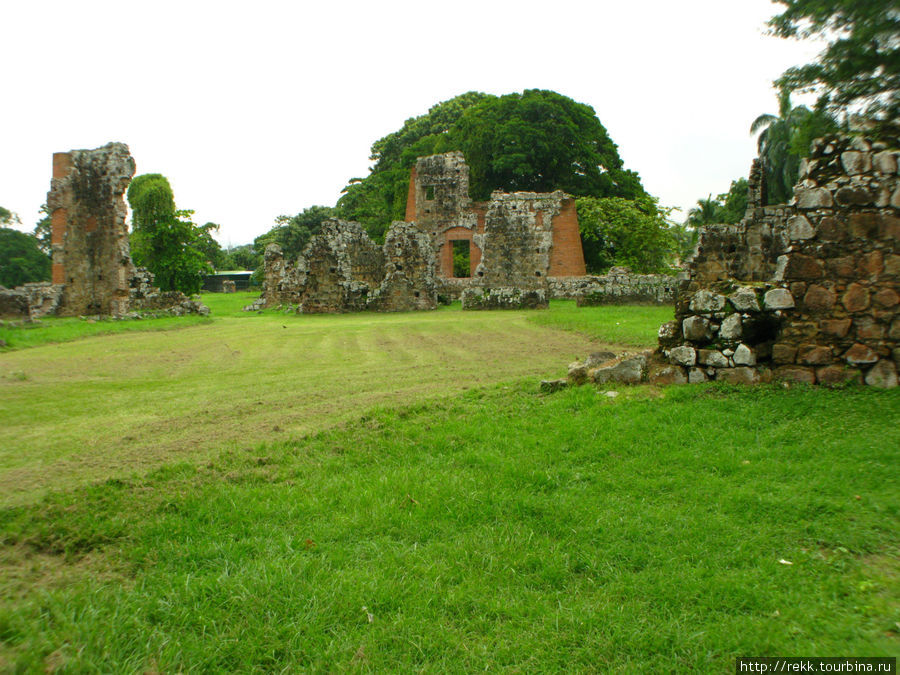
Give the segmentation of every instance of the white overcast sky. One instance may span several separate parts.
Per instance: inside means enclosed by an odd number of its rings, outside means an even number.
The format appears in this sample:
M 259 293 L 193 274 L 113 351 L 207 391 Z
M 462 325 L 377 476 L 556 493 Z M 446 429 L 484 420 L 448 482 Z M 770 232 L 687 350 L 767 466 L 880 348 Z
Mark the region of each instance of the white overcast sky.
M 349 178 L 367 174 L 371 143 L 437 103 L 472 89 L 499 95 L 531 88 L 552 89 L 593 107 L 618 147 L 626 167 L 639 173 L 646 189 L 665 204 L 688 210 L 698 198 L 728 190 L 731 180 L 747 174 L 756 147 L 748 126 L 759 113 L 778 111 L 772 81 L 790 66 L 810 61 L 822 46 L 766 36 L 765 21 L 782 7 L 767 0 L 557 0 L 553 2 L 475 0 L 355 2 L 149 0 L 140 1 L 0 1 L 0 205 L 20 214 L 23 229 L 32 229 L 49 187 L 52 153 L 119 141 L 128 143 L 140 173 L 162 173 L 170 179 L 178 207 L 195 209 L 195 221 L 220 223 L 219 241 L 225 246 L 247 243 L 271 227 L 276 216 L 295 213 L 314 204 L 333 205 Z

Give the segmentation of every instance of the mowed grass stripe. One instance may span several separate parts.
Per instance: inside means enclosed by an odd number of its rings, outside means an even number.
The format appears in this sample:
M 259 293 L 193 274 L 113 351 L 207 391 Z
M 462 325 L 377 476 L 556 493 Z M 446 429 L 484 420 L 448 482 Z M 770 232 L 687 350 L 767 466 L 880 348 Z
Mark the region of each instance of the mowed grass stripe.
M 0 504 L 29 500 L 48 487 L 63 487 L 146 469 L 177 459 L 199 461 L 220 450 L 255 443 L 271 438 L 291 438 L 343 422 L 374 406 L 405 404 L 511 378 L 562 375 L 569 358 L 590 353 L 594 344 L 585 336 L 535 325 L 523 312 L 446 312 L 317 316 L 270 314 L 250 318 L 228 317 L 176 331 L 127 333 L 84 338 L 68 343 L 46 345 L 0 355 Z

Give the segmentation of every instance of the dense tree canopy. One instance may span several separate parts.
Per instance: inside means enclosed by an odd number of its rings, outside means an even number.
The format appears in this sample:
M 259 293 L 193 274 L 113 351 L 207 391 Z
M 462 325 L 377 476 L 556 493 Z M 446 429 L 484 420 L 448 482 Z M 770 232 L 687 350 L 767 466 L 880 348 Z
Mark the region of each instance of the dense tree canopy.
M 29 282 L 50 281 L 51 262 L 50 257 L 41 251 L 37 240 L 33 235 L 27 234 L 14 229 L 0 226 L 0 286 L 13 287 Z M 7 222 L 11 222 L 11 217 L 7 217 Z
M 636 198 L 645 194 L 636 173 L 624 170 L 617 148 L 591 107 L 551 91 L 527 90 L 522 94 L 511 94 L 486 100 L 466 110 L 449 132 L 448 144 L 464 152 L 471 171 L 471 193 L 475 199 L 487 199 L 494 189 L 546 192 L 559 189 L 576 196 Z
M 276 220 L 276 226 L 266 233 L 256 238 L 252 248 L 262 256 L 268 244 L 275 243 L 280 246 L 286 258 L 292 260 L 296 259 L 306 246 L 311 237 L 319 232 L 322 222 L 328 219 L 337 217 L 337 210 L 331 207 L 321 206 L 312 206 L 293 216 L 279 216 Z
M 188 294 L 199 292 L 203 275 L 213 270 L 207 259 L 211 228 L 217 227 L 213 222 L 201 227 L 191 221 L 193 211 L 176 209 L 172 190 L 167 179 L 159 174 L 145 174 L 135 178 L 129 187 L 127 197 L 132 210 L 133 231 L 131 238 L 131 252 L 135 263 L 147 267 L 155 276 L 157 286 L 163 290 L 178 290 Z
M 785 7 L 784 11 L 769 21 L 774 34 L 784 37 L 822 37 L 828 40 L 828 46 L 813 63 L 789 69 L 778 82 L 787 90 L 811 90 L 820 92 L 822 104 L 833 111 L 859 110 L 876 119 L 895 122 L 900 116 L 900 7 L 900 0 L 773 0 Z
M 374 165 L 366 178 L 352 180 L 337 205 L 342 217 L 362 222 L 376 239 L 380 239 L 391 220 L 404 219 L 410 169 L 417 157 L 460 149 L 465 154 L 471 170 L 470 193 L 473 198 L 485 200 L 494 189 L 547 191 L 561 189 L 577 196 L 636 198 L 645 194 L 637 174 L 624 169 L 616 147 L 591 107 L 551 91 L 527 90 L 521 94 L 511 94 L 499 97 L 471 92 L 432 107 L 427 114 L 406 121 L 401 129 L 375 142 L 371 148 Z
M 659 207 L 655 199 L 645 195 L 633 200 L 618 197 L 602 198 L 583 197 L 576 200 L 576 204 L 588 273 L 602 273 L 615 265 L 627 266 L 637 273 L 661 273 L 669 271 L 678 250 L 678 244 L 671 224 L 668 220 L 668 210 Z

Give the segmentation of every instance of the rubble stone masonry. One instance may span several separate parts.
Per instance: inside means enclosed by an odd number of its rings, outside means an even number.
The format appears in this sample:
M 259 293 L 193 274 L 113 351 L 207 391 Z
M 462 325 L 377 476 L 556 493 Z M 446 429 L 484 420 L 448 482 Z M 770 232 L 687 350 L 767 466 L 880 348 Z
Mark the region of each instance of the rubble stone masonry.
M 660 328 L 660 356 L 666 361 L 663 377 L 676 381 L 723 380 L 733 382 L 755 382 L 775 379 L 832 385 L 855 381 L 881 387 L 897 387 L 897 367 L 900 362 L 900 256 L 896 251 L 900 233 L 900 181 L 898 177 L 898 143 L 835 135 L 814 142 L 789 205 L 765 206 L 758 165 L 751 171 L 750 200 L 745 218 L 739 225 L 712 226 L 702 231 L 697 252 L 677 302 L 675 320 Z

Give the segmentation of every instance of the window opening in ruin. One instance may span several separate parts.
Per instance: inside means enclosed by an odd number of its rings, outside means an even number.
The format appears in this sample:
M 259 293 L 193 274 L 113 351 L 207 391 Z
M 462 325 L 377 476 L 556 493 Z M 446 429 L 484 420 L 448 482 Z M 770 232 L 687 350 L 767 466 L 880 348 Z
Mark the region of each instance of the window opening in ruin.
M 471 276 L 470 271 L 470 263 L 471 259 L 470 246 L 471 242 L 468 240 L 452 240 L 453 272 L 453 277 L 460 278 L 467 278 Z
M 434 186 L 432 185 L 427 185 L 429 186 L 425 186 L 425 199 L 428 200 L 433 200 L 434 198 Z

